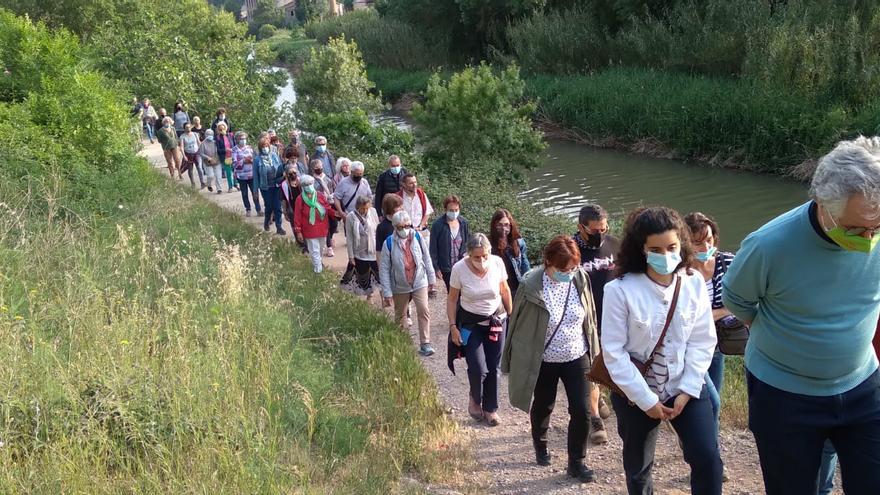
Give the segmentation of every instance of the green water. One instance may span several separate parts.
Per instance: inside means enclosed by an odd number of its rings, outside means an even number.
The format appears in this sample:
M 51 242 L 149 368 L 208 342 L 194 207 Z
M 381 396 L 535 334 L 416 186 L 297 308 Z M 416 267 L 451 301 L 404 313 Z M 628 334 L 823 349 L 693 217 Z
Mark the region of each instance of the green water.
M 719 225 L 722 249 L 735 251 L 744 237 L 770 219 L 806 201 L 807 185 L 787 179 L 691 164 L 675 160 L 657 159 L 610 150 L 599 149 L 563 141 L 551 141 L 544 166 L 530 174 L 529 188 L 521 196 L 544 206 L 545 211 L 565 214 L 575 218 L 581 206 L 589 202 L 600 203 L 614 217 L 621 217 L 637 206 L 668 206 L 684 214 L 694 211 L 700 211 L 713 217 Z

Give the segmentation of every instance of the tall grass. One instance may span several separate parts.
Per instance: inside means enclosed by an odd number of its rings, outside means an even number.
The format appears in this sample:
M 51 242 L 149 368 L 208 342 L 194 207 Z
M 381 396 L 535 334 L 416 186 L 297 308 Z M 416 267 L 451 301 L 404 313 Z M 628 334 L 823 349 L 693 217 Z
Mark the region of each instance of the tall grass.
M 449 59 L 447 40 L 430 40 L 425 38 L 423 34 L 407 23 L 392 18 L 380 17 L 372 8 L 310 22 L 305 27 L 307 36 L 315 38 L 321 43 L 325 43 L 331 38 L 336 38 L 344 35 L 349 39 L 354 39 L 363 53 L 365 62 L 369 65 L 399 69 L 414 69 L 436 67 L 446 64 Z

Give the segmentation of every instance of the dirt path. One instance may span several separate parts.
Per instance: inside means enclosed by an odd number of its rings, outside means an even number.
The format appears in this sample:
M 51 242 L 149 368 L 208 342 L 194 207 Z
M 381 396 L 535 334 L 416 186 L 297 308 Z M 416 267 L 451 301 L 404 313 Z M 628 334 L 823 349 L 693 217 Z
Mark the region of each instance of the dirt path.
M 560 388 L 551 426 L 550 450 L 554 455 L 553 466 L 541 468 L 535 464 L 529 429 L 528 414 L 510 407 L 507 395 L 507 379 L 502 376 L 499 401 L 502 425 L 492 428 L 475 422 L 466 414 L 468 384 L 464 360 L 456 362 L 457 375 L 452 375 L 446 366 L 446 325 L 444 288 L 440 282 L 440 295 L 431 301 L 432 339 L 438 352 L 430 358 L 421 358 L 425 367 L 435 379 L 443 399 L 466 435 L 471 435 L 480 472 L 473 474 L 473 478 L 487 484 L 484 491 L 495 494 L 572 494 L 579 493 L 602 494 L 625 494 L 620 440 L 617 434 L 614 415 L 605 422 L 610 442 L 603 446 L 589 446 L 586 464 L 597 473 L 598 482 L 580 485 L 566 475 L 565 440 L 568 417 L 564 389 Z M 763 494 L 759 464 L 753 439 L 749 431 L 726 429 L 721 434 L 722 456 L 731 480 L 724 485 L 724 493 L 731 495 Z M 689 469 L 683 461 L 675 435 L 669 427 L 664 426 L 659 437 L 653 474 L 656 493 L 669 495 L 689 493 Z M 239 213 L 244 221 L 261 229 L 263 216 L 246 218 L 239 193 L 210 193 L 205 189 L 200 192 L 209 200 L 228 210 Z M 342 273 L 347 262 L 344 236 L 336 234 L 337 257 L 324 259 L 325 266 Z M 142 154 L 164 171 L 165 165 L 159 145 L 146 145 Z M 410 329 L 414 352 L 418 343 L 417 331 Z M 186 176 L 181 184 L 189 183 Z

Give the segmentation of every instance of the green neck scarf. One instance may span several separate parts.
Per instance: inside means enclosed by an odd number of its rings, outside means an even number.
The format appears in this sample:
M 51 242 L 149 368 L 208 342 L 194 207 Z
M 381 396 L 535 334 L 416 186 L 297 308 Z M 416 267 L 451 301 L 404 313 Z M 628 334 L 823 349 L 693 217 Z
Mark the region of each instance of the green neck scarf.
M 310 195 L 303 190 L 302 195 L 304 203 L 310 207 L 309 214 L 309 223 L 314 226 L 316 219 L 316 210 L 321 217 L 322 221 L 326 213 L 325 209 L 317 200 L 318 196 L 318 192 L 316 191 L 312 193 L 311 197 L 308 196 Z

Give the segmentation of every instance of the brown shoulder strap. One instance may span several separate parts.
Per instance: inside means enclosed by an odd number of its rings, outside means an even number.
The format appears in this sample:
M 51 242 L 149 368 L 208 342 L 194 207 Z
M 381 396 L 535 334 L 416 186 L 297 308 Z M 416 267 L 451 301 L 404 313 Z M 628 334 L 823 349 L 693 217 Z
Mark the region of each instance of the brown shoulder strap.
M 674 315 L 677 303 L 679 297 L 682 280 L 680 275 L 676 275 L 676 284 L 673 296 L 667 316 L 664 327 L 659 338 L 652 351 L 646 363 L 645 371 L 647 371 L 651 367 L 656 353 L 663 342 Z

